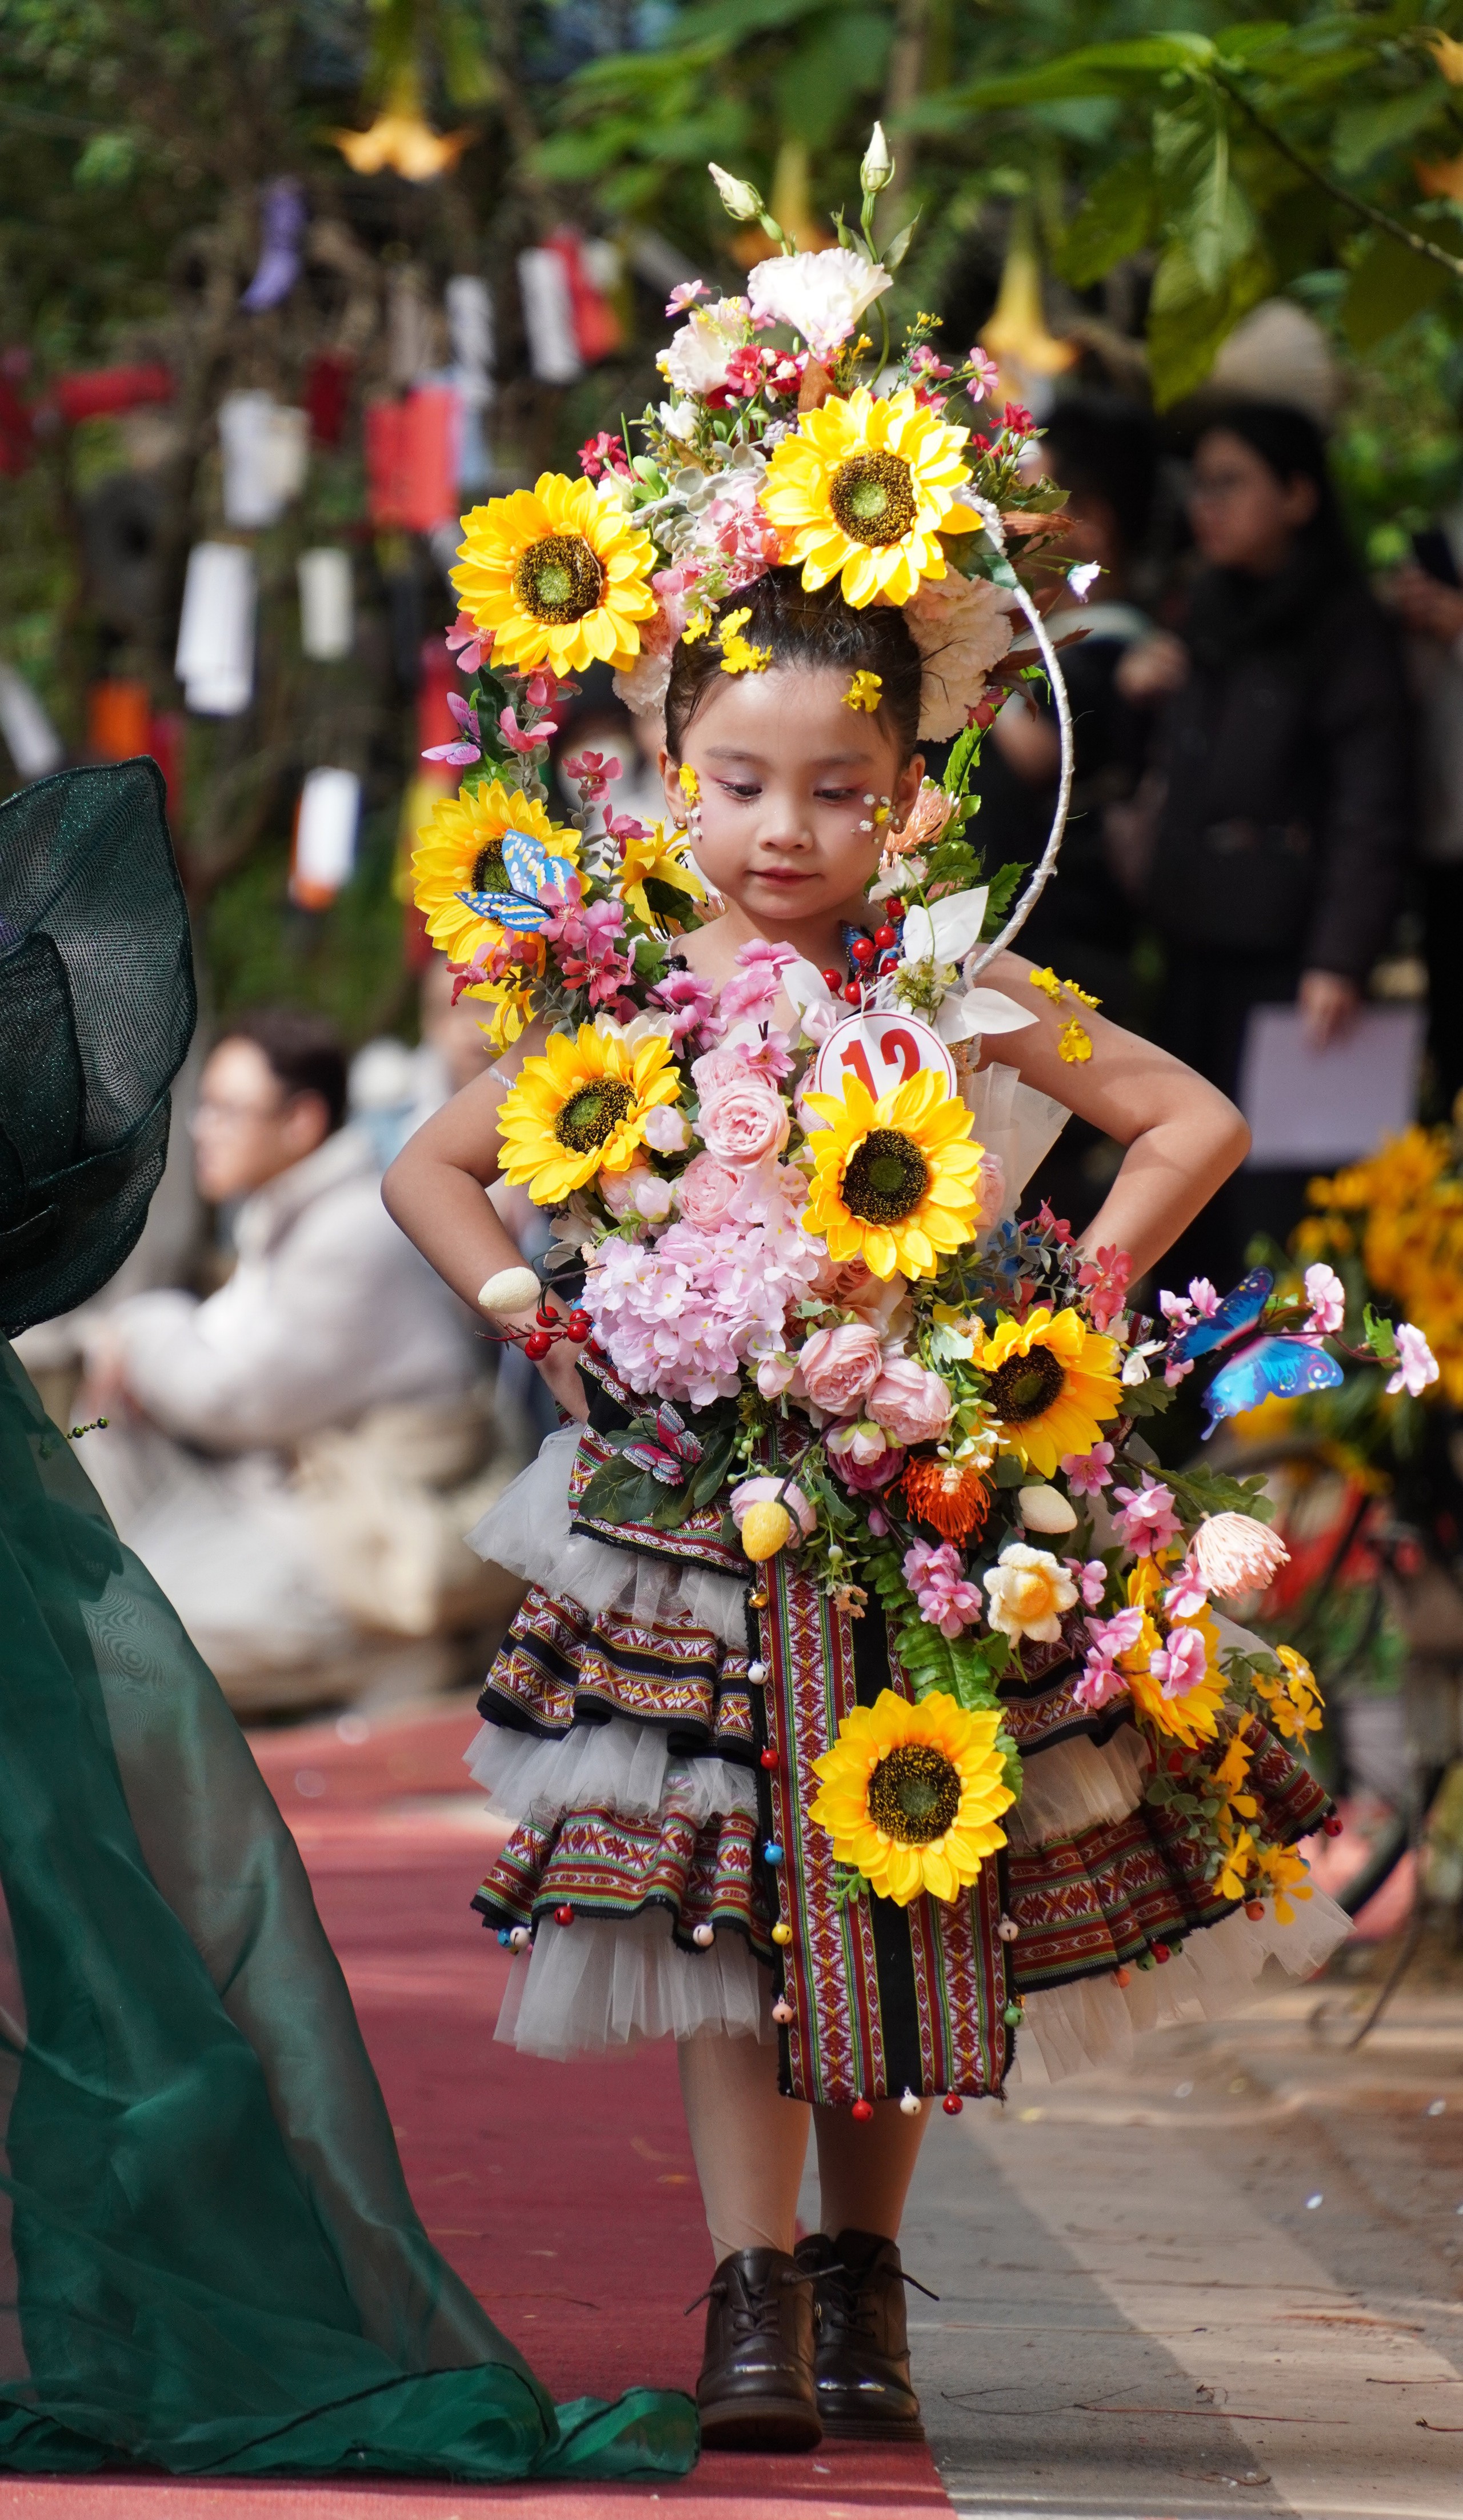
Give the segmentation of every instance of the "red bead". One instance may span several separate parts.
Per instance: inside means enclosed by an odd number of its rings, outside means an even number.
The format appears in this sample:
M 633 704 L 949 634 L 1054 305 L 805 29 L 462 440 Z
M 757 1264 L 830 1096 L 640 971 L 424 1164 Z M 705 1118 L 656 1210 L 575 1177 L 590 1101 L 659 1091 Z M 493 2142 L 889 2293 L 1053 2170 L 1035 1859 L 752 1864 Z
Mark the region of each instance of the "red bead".
M 841 994 L 844 985 L 841 972 L 830 967 L 822 971 L 821 976 L 825 985 L 834 996 Z
M 542 1328 L 551 1328 L 556 1324 L 557 1316 L 554 1308 L 545 1303 L 541 1302 L 536 1311 L 536 1321 Z
M 841 992 L 846 1003 L 856 1007 L 861 1003 L 862 991 L 860 984 L 856 981 L 849 981 Z
M 849 947 L 850 959 L 863 968 L 873 961 L 876 950 L 875 941 L 866 934 L 862 934 L 852 940 Z
M 566 1927 L 572 1924 L 574 1920 L 574 1912 L 572 1906 L 565 1904 L 557 1908 L 554 1912 L 556 1923 L 561 1927 Z
M 778 1764 L 777 1752 L 770 1746 L 763 1749 L 760 1755 L 759 1764 L 763 1770 L 771 1772 L 776 1770 Z
M 945 2114 L 955 2116 L 961 2113 L 963 2108 L 963 2101 L 960 2094 L 951 2092 L 945 2095 L 942 2104 Z
M 898 898 L 890 898 L 885 905 L 887 914 L 890 921 L 898 921 L 903 919 L 905 915 L 905 906 L 902 900 Z
M 576 1307 L 568 1313 L 568 1327 L 570 1334 L 574 1336 L 587 1336 L 593 1328 L 592 1318 L 586 1310 Z
M 1264 1918 L 1264 1901 L 1252 1900 L 1246 1903 L 1244 1912 L 1251 1920 L 1258 1921 Z
M 1160 1964 L 1168 1961 L 1171 1956 L 1170 1947 L 1164 1943 L 1156 1943 L 1151 1947 L 1153 1959 Z
M 1329 1837 L 1335 1837 L 1343 1833 L 1344 1823 L 1339 1816 L 1332 1814 L 1322 1823 L 1323 1833 Z
M 1112 1972 L 1115 1982 L 1120 1988 L 1128 1986 L 1131 1979 L 1131 1970 L 1125 1965 L 1120 1965 Z
M 530 1360 L 537 1361 L 548 1355 L 554 1342 L 545 1330 L 534 1330 L 524 1339 L 524 1352 Z
M 852 2105 L 852 2116 L 856 2122 L 864 2123 L 873 2117 L 873 2105 L 864 2097 L 861 2096 Z
M 873 942 L 877 949 L 884 951 L 894 947 L 898 942 L 896 930 L 888 924 L 882 924 L 875 930 Z

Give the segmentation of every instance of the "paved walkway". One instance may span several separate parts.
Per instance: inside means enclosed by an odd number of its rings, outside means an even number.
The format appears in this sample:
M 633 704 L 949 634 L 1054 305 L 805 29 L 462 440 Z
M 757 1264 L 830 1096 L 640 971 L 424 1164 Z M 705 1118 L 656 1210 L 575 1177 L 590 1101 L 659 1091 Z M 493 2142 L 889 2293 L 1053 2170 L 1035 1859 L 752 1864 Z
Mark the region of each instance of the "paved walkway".
M 905 2260 L 942 2298 L 911 2296 L 916 2367 L 934 2452 L 829 2448 L 806 2459 L 707 2458 L 686 2484 L 660 2489 L 196 2486 L 160 2480 L 0 2484 L 0 2520 L 466 2520 L 492 2507 L 523 2520 L 591 2520 L 615 2506 L 647 2520 L 652 2502 L 676 2506 L 679 2519 L 948 2520 L 951 2508 L 991 2520 L 1197 2520 L 1236 2510 L 1339 2520 L 1463 2520 L 1463 2000 L 1424 1989 L 1404 1996 L 1354 2058 L 1312 2036 L 1315 1991 L 1270 1997 L 1241 2022 L 1152 2041 L 1138 2070 L 933 2121 L 907 2226 Z M 507 1962 L 466 1906 L 494 1838 L 459 1763 L 473 1718 L 461 1704 L 398 1722 L 352 1719 L 256 1737 L 261 1762 L 298 1836 L 378 2067 L 414 2191 L 436 2240 L 559 2397 L 694 2381 L 702 2315 L 682 2316 L 710 2270 L 671 2054 L 656 2047 L 608 2064 L 564 2069 L 521 2058 L 491 2037 Z

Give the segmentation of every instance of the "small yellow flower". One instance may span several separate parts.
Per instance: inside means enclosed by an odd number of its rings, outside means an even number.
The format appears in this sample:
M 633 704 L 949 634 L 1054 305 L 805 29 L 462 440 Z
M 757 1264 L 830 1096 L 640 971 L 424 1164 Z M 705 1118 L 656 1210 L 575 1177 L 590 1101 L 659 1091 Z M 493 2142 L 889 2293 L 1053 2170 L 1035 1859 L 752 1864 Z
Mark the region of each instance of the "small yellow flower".
M 749 644 L 740 634 L 743 624 L 751 618 L 751 607 L 738 608 L 723 620 L 719 633 L 719 642 L 722 652 L 722 671 L 734 674 L 745 671 L 761 672 L 766 670 L 771 661 L 772 649 Z
M 700 793 L 698 776 L 693 766 L 688 763 L 682 763 L 678 773 L 679 787 L 689 804 L 693 804 L 698 801 Z
M 1249 1831 L 1243 1828 L 1223 1858 L 1215 1885 L 1221 1898 L 1238 1901 L 1244 1898 L 1249 1874 L 1248 1859 L 1254 1851 L 1254 1841 Z
M 1258 1856 L 1259 1867 L 1267 1883 L 1277 1921 L 1284 1925 L 1294 1921 L 1295 1912 L 1290 1904 L 1291 1898 L 1303 1902 L 1313 1896 L 1307 1862 L 1294 1848 L 1275 1845 L 1260 1849 Z
M 667 838 L 664 825 L 659 823 L 622 841 L 622 862 L 614 883 L 624 903 L 647 928 L 663 928 L 668 921 L 682 921 L 694 904 L 705 903 L 705 890 L 681 852 Z
M 1092 1055 L 1092 1043 L 1089 1035 L 1077 1019 L 1073 1017 L 1063 1029 L 1058 1042 L 1058 1053 L 1064 1063 L 1075 1064 L 1088 1061 Z
M 984 1860 L 1007 1842 L 997 1819 L 1014 1802 L 998 1740 L 1000 1710 L 967 1712 L 938 1688 L 914 1705 L 885 1688 L 872 1708 L 858 1706 L 842 1719 L 833 1746 L 813 1763 L 821 1785 L 809 1816 L 832 1837 L 835 1860 L 861 1870 L 875 1893 L 905 1908 L 922 1893 L 950 1902 L 975 1879 Z
M 845 696 L 845 704 L 852 709 L 874 713 L 880 705 L 882 691 L 882 677 L 876 672 L 861 669 L 853 675 L 849 689 Z
M 1029 976 L 1031 985 L 1042 993 L 1055 1005 L 1060 1005 L 1062 993 L 1062 983 L 1051 967 L 1039 969 L 1033 969 Z

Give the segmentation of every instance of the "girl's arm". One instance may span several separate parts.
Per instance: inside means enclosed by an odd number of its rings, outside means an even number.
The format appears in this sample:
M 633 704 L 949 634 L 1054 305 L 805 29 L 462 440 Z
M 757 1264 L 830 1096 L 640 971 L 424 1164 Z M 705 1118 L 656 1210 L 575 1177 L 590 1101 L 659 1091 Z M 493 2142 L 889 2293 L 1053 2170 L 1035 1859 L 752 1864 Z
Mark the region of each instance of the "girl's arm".
M 543 1030 L 536 1025 L 487 1073 L 473 1080 L 419 1129 L 387 1169 L 382 1182 L 382 1198 L 393 1219 L 463 1300 L 476 1311 L 479 1288 L 498 1272 L 523 1265 L 520 1253 L 485 1193 L 499 1176 L 498 1110 L 526 1055 L 542 1049 Z M 588 1413 L 570 1344 L 557 1340 L 538 1368 L 561 1406 L 579 1420 Z M 534 1307 L 504 1318 L 524 1330 L 534 1328 Z
M 1006 952 L 981 977 L 1038 1014 L 1036 1025 L 990 1041 L 981 1063 L 1014 1064 L 1025 1082 L 1054 1098 L 1128 1148 L 1124 1163 L 1100 1209 L 1079 1241 L 1085 1257 L 1114 1243 L 1131 1255 L 1135 1277 L 1151 1269 L 1247 1153 L 1251 1135 L 1242 1115 L 1226 1097 L 1173 1057 L 1064 995 L 1059 1006 L 1031 984 L 1032 966 L 1020 956 Z M 1068 1063 L 1057 1046 L 1074 1017 L 1091 1040 L 1091 1058 Z

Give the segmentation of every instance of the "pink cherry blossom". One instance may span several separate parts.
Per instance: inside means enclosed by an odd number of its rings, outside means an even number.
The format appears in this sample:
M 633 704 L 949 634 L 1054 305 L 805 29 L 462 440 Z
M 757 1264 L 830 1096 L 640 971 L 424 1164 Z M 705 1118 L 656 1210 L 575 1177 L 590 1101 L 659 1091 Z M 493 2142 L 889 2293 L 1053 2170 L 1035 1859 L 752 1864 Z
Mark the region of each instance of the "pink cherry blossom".
M 1202 1680 L 1207 1666 L 1207 1653 L 1204 1638 L 1196 1628 L 1179 1626 L 1171 1630 L 1166 1644 L 1150 1654 L 1149 1669 L 1153 1677 L 1160 1682 L 1163 1695 L 1171 1699 L 1184 1695 Z
M 1342 1330 L 1346 1310 L 1346 1291 L 1343 1282 L 1328 1264 L 1320 1261 L 1308 1269 L 1305 1276 L 1306 1294 L 1311 1308 L 1305 1326 L 1306 1332 L 1334 1335 Z
M 1396 1330 L 1397 1369 L 1386 1385 L 1388 1395 L 1395 1395 L 1405 1389 L 1412 1397 L 1418 1397 L 1426 1387 L 1439 1378 L 1440 1369 L 1425 1335 L 1411 1324 L 1403 1322 Z
M 649 993 L 653 1002 L 673 1014 L 672 1044 L 678 1049 L 692 1036 L 703 1031 L 711 1012 L 715 994 L 711 984 L 697 974 L 687 970 L 669 972 Z
M 1199 1617 L 1208 1606 L 1208 1595 L 1205 1583 L 1197 1569 L 1186 1560 L 1164 1597 L 1165 1613 L 1172 1619 L 1189 1619 Z
M 1198 1317 L 1202 1319 L 1213 1319 L 1219 1311 L 1220 1299 L 1217 1290 L 1211 1282 L 1203 1278 L 1197 1278 L 1189 1282 L 1188 1296 Z
M 669 319 L 685 312 L 693 306 L 698 297 L 710 295 L 705 283 L 698 278 L 678 284 L 673 289 L 665 308 L 665 315 Z
M 999 381 L 999 368 L 978 343 L 969 353 L 971 376 L 969 389 L 972 399 L 981 400 L 993 397 Z
M 503 738 L 516 754 L 528 755 L 550 741 L 558 731 L 556 724 L 548 718 L 540 720 L 530 727 L 520 728 L 513 708 L 510 705 L 500 712 L 499 723 Z
M 1077 1585 L 1085 1607 L 1090 1609 L 1095 1608 L 1101 1603 L 1107 1581 L 1107 1569 L 1100 1559 L 1092 1559 L 1083 1562 L 1074 1557 L 1067 1557 L 1064 1562 L 1073 1580 Z
M 719 1008 L 724 1020 L 771 1013 L 780 990 L 780 972 L 799 958 L 793 948 L 770 939 L 756 938 L 743 945 L 736 956 L 738 968 L 721 989 Z
M 1175 1331 L 1179 1331 L 1192 1326 L 1196 1318 L 1193 1306 L 1186 1296 L 1175 1294 L 1165 1288 L 1159 1295 L 1160 1310 Z
M 1175 1388 L 1194 1369 L 1194 1360 L 1188 1359 L 1170 1358 L 1165 1367 L 1164 1378 L 1167 1388 Z
M 456 654 L 459 670 L 466 674 L 475 674 L 492 647 L 494 634 L 491 630 L 480 630 L 466 610 L 460 609 L 455 622 L 445 635 L 445 643 L 450 654 Z
M 1111 1483 L 1114 1446 L 1106 1441 L 1097 1443 L 1086 1455 L 1069 1455 L 1061 1459 L 1059 1465 L 1072 1494 L 1084 1496 L 1096 1496 Z
M 966 1578 L 960 1555 L 949 1541 L 935 1547 L 916 1540 L 906 1554 L 903 1563 L 904 1576 L 915 1597 L 923 1619 L 951 1641 L 979 1620 L 984 1605 L 980 1585 Z
M 1114 1518 L 1114 1527 L 1125 1546 L 1132 1548 L 1138 1555 L 1149 1555 L 1170 1544 L 1181 1530 L 1175 1509 L 1173 1492 L 1144 1469 L 1141 1488 L 1114 1488 L 1114 1498 L 1123 1508 Z

